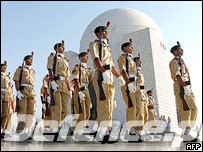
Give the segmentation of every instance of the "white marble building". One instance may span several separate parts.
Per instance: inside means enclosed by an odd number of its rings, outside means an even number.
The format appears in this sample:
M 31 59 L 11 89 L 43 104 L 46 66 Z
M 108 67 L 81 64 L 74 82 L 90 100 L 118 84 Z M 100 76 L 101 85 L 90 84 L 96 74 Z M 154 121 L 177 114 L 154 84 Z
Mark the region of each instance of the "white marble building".
M 138 51 L 141 55 L 141 59 L 143 64 L 143 71 L 145 79 L 145 86 L 146 90 L 153 88 L 153 92 L 154 96 L 157 106 L 156 105 L 157 116 L 163 115 L 170 116 L 172 120 L 172 124 L 177 124 L 177 117 L 176 110 L 175 97 L 173 93 L 173 83 L 170 77 L 169 64 L 171 57 L 170 52 L 166 50 L 164 38 L 160 29 L 158 25 L 147 15 L 140 11 L 134 9 L 126 8 L 116 8 L 103 13 L 97 17 L 89 24 L 84 33 L 81 39 L 80 44 L 80 51 L 87 51 L 90 42 L 96 39 L 94 32 L 93 32 L 96 27 L 100 25 L 106 25 L 107 21 L 111 22 L 110 26 L 108 29 L 109 34 L 110 46 L 112 53 L 113 59 L 117 69 L 118 70 L 117 58 L 122 54 L 121 45 L 125 42 L 129 41 L 129 37 L 133 39 L 134 52 L 134 56 L 137 56 Z M 120 87 L 115 77 L 115 86 L 116 88 L 115 99 L 117 102 L 117 107 L 113 113 L 113 119 L 121 121 L 123 124 L 125 121 L 125 111 L 126 107 L 122 96 Z M 69 60 L 72 69 L 75 64 L 79 61 L 76 53 L 70 51 L 65 53 Z M 93 69 L 93 62 L 89 54 L 89 64 Z

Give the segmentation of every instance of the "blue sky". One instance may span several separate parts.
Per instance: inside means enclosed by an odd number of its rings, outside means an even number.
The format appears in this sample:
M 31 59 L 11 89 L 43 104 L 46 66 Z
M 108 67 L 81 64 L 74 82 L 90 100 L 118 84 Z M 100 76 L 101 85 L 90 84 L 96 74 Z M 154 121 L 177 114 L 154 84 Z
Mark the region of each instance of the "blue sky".
M 153 1 L 135 1 L 128 2 L 120 1 L 116 2 L 106 1 L 91 1 L 81 2 L 79 1 L 75 2 L 71 1 L 63 2 L 50 1 L 44 2 L 25 2 L 1 2 L 1 62 L 7 59 L 8 65 L 8 72 L 11 72 L 11 76 L 12 78 L 17 67 L 22 64 L 23 56 L 30 54 L 33 50 L 35 53 L 33 67 L 36 72 L 36 83 L 35 88 L 37 95 L 37 102 L 39 102 L 39 92 L 44 75 L 47 74 L 46 64 L 48 55 L 52 52 L 54 52 L 53 47 L 55 43 L 65 40 L 66 51 L 71 50 L 79 53 L 80 44 L 80 40 L 86 28 L 92 20 L 102 13 L 111 9 L 118 8 L 132 8 L 143 12 L 152 18 L 159 26 L 165 38 L 167 52 L 174 45 L 176 45 L 176 41 L 179 40 L 184 50 L 184 59 L 189 69 L 193 87 L 197 100 L 198 105 L 201 105 L 202 97 L 202 27 L 202 1 L 196 1 L 194 2 L 190 1 L 186 2 L 182 1 L 178 2 L 170 1 L 163 2 Z

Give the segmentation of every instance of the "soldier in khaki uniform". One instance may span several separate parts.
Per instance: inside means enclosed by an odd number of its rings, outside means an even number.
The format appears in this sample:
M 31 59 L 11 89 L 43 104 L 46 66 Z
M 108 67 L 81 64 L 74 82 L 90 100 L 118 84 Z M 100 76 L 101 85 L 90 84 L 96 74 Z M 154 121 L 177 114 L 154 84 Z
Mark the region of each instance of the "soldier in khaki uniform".
M 124 53 L 118 58 L 118 65 L 121 73 L 126 82 L 127 83 L 123 86 L 121 86 L 121 89 L 123 97 L 126 103 L 127 108 L 126 109 L 126 120 L 127 122 L 131 121 L 136 120 L 136 108 L 137 104 L 136 103 L 136 98 L 135 94 L 136 90 L 136 75 L 137 73 L 136 69 L 136 65 L 134 61 L 132 53 L 133 51 L 133 47 L 131 42 L 127 42 L 123 44 L 122 44 L 121 48 Z M 135 134 L 135 127 L 131 128 L 131 131 L 127 124 L 127 128 L 130 133 L 131 134 Z M 135 123 L 134 125 L 136 125 Z
M 23 128 L 25 132 L 26 133 L 30 133 L 30 131 L 33 121 L 35 109 L 35 92 L 34 88 L 35 76 L 35 72 L 32 68 L 31 66 L 33 62 L 33 53 L 32 55 L 28 55 L 24 57 L 23 65 L 18 67 L 16 71 L 15 72 L 13 79 L 15 82 L 15 86 L 17 93 L 17 97 L 19 101 L 16 104 L 16 109 L 18 121 L 17 132 L 18 133 L 22 132 Z M 24 64 L 25 61 L 25 66 Z
M 69 77 L 70 77 L 69 65 L 67 60 L 64 54 L 65 46 L 64 48 L 64 43 L 62 40 L 62 43 L 59 43 L 55 44 L 54 49 L 56 52 L 55 56 L 53 53 L 48 57 L 47 70 L 48 68 L 51 83 L 51 87 L 53 91 L 54 92 L 50 92 L 50 96 L 53 96 L 54 98 L 54 105 L 50 105 L 51 114 L 52 120 L 59 122 L 58 123 L 58 127 L 60 127 L 61 126 L 64 119 L 68 113 L 68 97 L 69 95 L 71 99 L 72 94 Z M 52 126 L 53 130 L 53 132 L 57 132 L 58 130 L 57 126 Z
M 137 116 L 136 120 L 140 121 L 139 122 L 137 127 L 136 128 L 137 131 L 141 131 L 143 129 L 143 125 L 147 122 L 148 116 L 147 98 L 147 95 L 145 90 L 144 83 L 145 82 L 143 73 L 141 67 L 142 69 L 142 63 L 140 59 L 140 55 L 138 52 L 138 57 L 135 57 L 134 59 L 136 63 L 137 75 L 136 74 L 137 78 L 136 84 L 137 82 L 137 88 L 135 93 L 136 99 L 136 105 L 137 103 L 136 112 L 136 118 Z
M 155 108 L 155 103 L 154 99 L 152 95 L 152 90 L 148 90 L 147 92 L 148 98 L 148 118 L 150 122 L 151 120 L 152 127 L 156 127 L 156 115 L 157 117 L 156 113 Z
M 40 90 L 40 94 L 42 105 L 42 119 L 44 119 L 44 128 L 48 128 L 50 126 L 46 120 L 51 120 L 50 102 L 50 79 L 48 73 L 43 79 L 43 84 Z
M 76 80 L 72 79 L 70 83 L 71 87 L 72 95 L 73 98 L 71 98 L 71 114 L 78 114 L 75 109 L 74 96 L 74 91 L 75 85 L 74 81 Z
M 181 57 L 183 55 L 183 51 L 178 41 L 178 45 L 173 46 L 170 51 L 174 55 L 174 59 L 171 60 L 169 64 L 171 75 L 171 77 L 174 82 L 174 92 L 176 99 L 177 104 L 179 111 L 181 121 L 184 121 L 184 123 L 182 122 L 181 128 L 185 130 L 184 134 L 188 134 L 195 123 L 197 115 L 197 107 L 195 101 L 195 97 L 191 87 L 191 84 L 188 69 L 185 63 Z
M 115 75 L 122 84 L 126 84 L 125 83 L 123 79 L 119 74 L 115 68 L 112 57 L 110 49 L 108 42 L 108 33 L 107 28 L 109 24 L 108 25 L 109 21 L 106 26 L 99 26 L 95 28 L 94 32 L 97 37 L 100 40 L 96 40 L 93 42 L 91 42 L 89 46 L 92 58 L 94 63 L 94 67 L 96 68 L 94 75 L 93 84 L 96 95 L 97 101 L 97 121 L 99 125 L 102 120 L 108 120 L 109 122 L 108 126 L 109 126 L 110 130 L 112 126 L 112 120 L 113 104 L 115 92 L 114 82 L 113 79 L 113 75 Z
M 9 133 L 12 122 L 13 110 L 15 109 L 12 109 L 14 105 L 12 89 L 12 84 L 11 84 L 9 75 L 6 74 L 6 70 L 7 66 L 6 60 L 5 62 L 1 64 L 1 130 L 1 138 L 4 138 L 5 133 Z
M 90 110 L 92 103 L 91 104 L 91 99 L 89 93 L 88 86 L 93 80 L 93 74 L 90 67 L 87 65 L 88 57 L 88 52 L 83 52 L 79 54 L 80 64 L 76 64 L 72 72 L 72 74 L 74 78 L 75 89 L 74 92 L 74 101 L 75 109 L 76 113 L 80 114 L 78 120 L 78 122 L 82 120 L 89 120 L 90 116 Z

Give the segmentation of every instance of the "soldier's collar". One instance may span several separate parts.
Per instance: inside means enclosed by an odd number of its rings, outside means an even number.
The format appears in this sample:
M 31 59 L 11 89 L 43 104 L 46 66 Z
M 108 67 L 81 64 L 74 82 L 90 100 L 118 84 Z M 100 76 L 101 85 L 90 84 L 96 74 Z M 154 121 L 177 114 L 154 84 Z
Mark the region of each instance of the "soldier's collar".
M 128 54 L 128 57 L 132 57 L 133 59 L 133 54 L 126 53 L 124 54 Z
M 82 65 L 85 69 L 87 67 L 87 63 L 85 63 L 81 62 L 81 67 Z
M 64 54 L 60 53 L 57 53 L 57 56 L 59 56 L 63 58 L 64 58 Z
M 32 67 L 28 65 L 23 66 L 27 68 L 30 70 L 32 69 Z
M 6 72 L 1 72 L 1 75 L 5 76 L 6 74 Z

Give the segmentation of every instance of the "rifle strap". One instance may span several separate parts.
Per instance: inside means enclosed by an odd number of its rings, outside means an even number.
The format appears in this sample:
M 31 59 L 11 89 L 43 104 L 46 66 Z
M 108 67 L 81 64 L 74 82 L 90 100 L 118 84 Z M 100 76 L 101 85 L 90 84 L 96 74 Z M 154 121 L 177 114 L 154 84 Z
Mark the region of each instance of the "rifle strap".
M 80 101 L 79 94 L 78 95 L 78 103 L 79 109 L 79 113 L 83 113 Z M 79 83 L 81 86 L 81 63 L 79 66 Z

